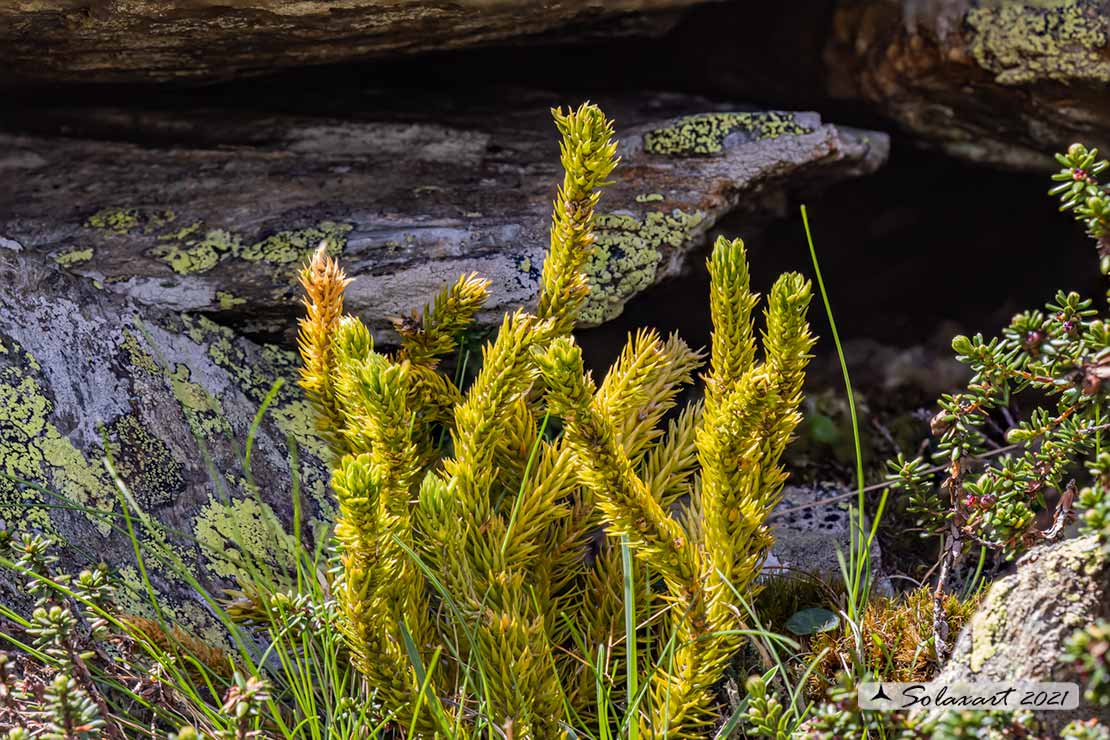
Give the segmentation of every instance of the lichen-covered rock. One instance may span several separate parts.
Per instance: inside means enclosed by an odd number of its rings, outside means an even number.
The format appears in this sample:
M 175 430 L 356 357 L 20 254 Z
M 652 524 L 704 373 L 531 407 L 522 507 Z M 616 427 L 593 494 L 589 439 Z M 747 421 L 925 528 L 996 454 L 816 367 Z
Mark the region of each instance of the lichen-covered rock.
M 362 315 L 381 340 L 389 341 L 389 320 L 420 306 L 460 273 L 476 271 L 492 279 L 491 299 L 478 324 L 490 326 L 509 308 L 530 303 L 535 297 L 550 224 L 550 203 L 560 178 L 557 140 L 546 108 L 560 101 L 545 95 L 521 93 L 511 105 L 423 99 L 391 110 L 342 118 L 220 116 L 202 111 L 185 114 L 147 113 L 136 119 L 112 111 L 42 112 L 67 138 L 0 134 L 0 234 L 109 290 L 158 307 L 212 314 L 253 334 L 289 331 L 300 309 L 294 276 L 300 262 L 324 240 L 357 280 L 348 291 L 348 306 Z M 618 123 L 621 163 L 599 206 L 596 250 L 588 266 L 593 290 L 583 313 L 584 326 L 614 318 L 631 296 L 678 271 L 718 218 L 738 208 L 757 213 L 782 193 L 872 171 L 886 159 L 886 136 L 828 125 L 813 113 L 722 110 L 701 99 L 649 95 L 598 101 Z M 117 139 L 149 142 L 141 147 Z M 167 139 L 177 146 L 150 145 Z
M 937 680 L 949 684 L 956 681 L 1050 681 L 1083 683 L 1072 666 L 1062 660 L 1066 641 L 1077 629 L 1110 616 L 1110 559 L 1092 535 L 1036 548 L 1018 562 L 1016 572 L 995 582 L 972 620 L 960 634 L 952 656 Z M 1082 699 L 1080 709 L 1075 712 L 1052 711 L 1043 713 L 1042 720 L 1057 730 L 1072 719 L 1084 719 L 1097 712 L 1103 722 L 1110 721 L 1110 709 L 1083 706 Z
M 71 275 L 41 257 L 17 252 L 8 241 L 0 251 L 0 521 L 8 531 L 53 534 L 64 546 L 65 566 L 107 561 L 124 580 L 119 602 L 124 611 L 143 613 L 148 609 L 123 512 L 129 511 L 153 584 L 165 595 L 168 618 L 217 640 L 211 618 L 182 575 L 182 568 L 218 595 L 240 574 L 259 564 L 279 573 L 292 561 L 293 480 L 295 476 L 303 499 L 304 537 L 309 544 L 314 524 L 332 519 L 321 443 L 313 436 L 307 406 L 296 388 L 293 355 L 281 349 L 249 343 L 207 320 L 147 309 Z M 21 595 L 21 579 L 0 572 L 0 598 L 11 604 Z M 275 391 L 256 434 L 248 431 L 277 380 L 285 383 Z
M 1047 154 L 1060 150 L 1077 139 L 1102 148 L 1110 143 L 1110 114 L 1105 104 L 1106 87 L 1110 79 L 1110 1 L 1096 0 L 888 0 L 883 2 L 838 1 L 824 57 L 832 93 L 868 101 L 912 132 L 939 145 L 948 152 L 972 160 L 1020 168 L 1043 169 L 1054 166 Z
M 810 0 L 802 13 L 791 3 L 737 3 L 707 4 L 689 9 L 683 23 L 662 42 L 644 40 L 642 56 L 649 59 L 665 48 L 668 62 L 664 77 L 673 85 L 687 84 L 716 95 L 775 101 L 778 106 L 828 108 L 830 97 L 864 107 L 895 123 L 918 140 L 961 158 L 994 166 L 1041 171 L 1054 167 L 1051 154 L 1078 140 L 1103 148 L 1110 144 L 1110 110 L 1104 102 L 1110 75 L 1110 0 Z
M 447 3 L 431 3 L 419 0 L 334 0 L 330 2 L 305 2 L 301 0 L 238 0 L 234 3 L 174 2 L 167 0 L 121 3 L 110 0 L 0 3 L 0 81 L 136 82 L 221 79 L 268 72 L 275 69 L 400 55 L 524 39 L 533 40 L 540 34 L 562 33 L 563 38 L 658 33 L 673 25 L 676 10 L 705 0 L 601 0 L 539 3 L 528 0 L 464 0 Z

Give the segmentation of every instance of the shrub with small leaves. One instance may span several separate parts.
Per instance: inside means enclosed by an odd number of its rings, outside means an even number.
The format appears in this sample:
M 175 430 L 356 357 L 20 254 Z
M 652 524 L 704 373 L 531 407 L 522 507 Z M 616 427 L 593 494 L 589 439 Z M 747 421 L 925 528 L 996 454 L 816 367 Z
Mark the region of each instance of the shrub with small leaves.
M 845 738 L 886 738 L 890 740 L 915 740 L 930 737 L 924 720 L 915 719 L 900 711 L 883 712 L 862 710 L 859 706 L 857 696 L 857 687 L 847 673 L 840 673 L 837 683 L 828 689 L 826 702 L 822 703 L 802 725 L 795 737 L 803 737 L 809 740 L 841 740 Z M 860 682 L 873 680 L 872 676 L 864 676 Z
M 1098 178 L 1110 165 L 1105 159 L 1099 159 L 1097 149 L 1089 149 L 1082 144 L 1076 142 L 1063 154 L 1057 154 L 1056 158 L 1062 168 L 1052 179 L 1061 183 L 1050 190 L 1050 194 L 1060 197 L 1062 211 L 1072 211 L 1077 219 L 1087 227 L 1088 233 L 1099 244 L 1100 269 L 1103 274 L 1110 274 L 1110 245 L 1106 238 L 1110 229 L 1110 194 Z
M 1061 732 L 1061 736 L 1062 740 L 1110 740 L 1110 730 L 1096 719 L 1092 718 L 1088 720 L 1075 720 L 1066 725 Z
M 745 684 L 748 703 L 744 718 L 746 734 L 750 737 L 765 737 L 774 740 L 788 740 L 797 721 L 793 708 L 786 710 L 774 693 L 769 693 L 765 678 L 758 676 L 750 676 Z
M 234 682 L 228 692 L 220 711 L 234 720 L 234 726 L 220 733 L 220 740 L 254 740 L 265 737 L 261 725 L 264 712 L 264 705 L 271 699 L 268 683 L 263 679 L 256 676 L 247 677 L 237 672 L 234 677 Z
M 42 736 L 45 740 L 80 740 L 102 737 L 102 730 L 106 721 L 101 717 L 97 703 L 66 674 L 58 674 L 45 691 L 44 712 L 46 719 Z
M 1065 650 L 1066 659 L 1073 663 L 1080 677 L 1085 683 L 1085 698 L 1088 703 L 1104 707 L 1110 706 L 1110 622 L 1101 620 L 1093 624 L 1079 629 L 1069 638 Z
M 1073 516 L 1076 502 L 1087 508 L 1086 524 L 1106 538 L 1108 476 L 1110 457 L 1103 452 L 1103 433 L 1110 429 L 1110 416 L 1105 381 L 1110 380 L 1110 326 L 1093 304 L 1076 293 L 1060 291 L 1044 310 L 1018 312 L 998 338 L 956 336 L 951 343 L 959 361 L 970 366 L 974 376 L 963 391 L 942 396 L 931 427 L 936 440 L 935 467 L 920 457 L 910 460 L 901 455 L 889 463 L 891 483 L 905 491 L 925 533 L 945 537 L 934 608 L 934 634 L 939 648 L 948 632 L 939 603 L 947 578 L 969 546 L 980 546 L 1013 557 L 1034 544 L 1059 537 Z M 1063 183 L 1050 191 L 1062 197 L 1062 210 L 1072 210 L 1098 242 L 1104 273 L 1110 264 L 1107 248 L 1107 194 L 1096 179 L 1110 164 L 1097 158 L 1097 151 L 1075 145 L 1058 158 L 1064 169 L 1053 178 Z M 1049 493 L 1060 496 L 1052 523 L 1045 531 L 1036 526 L 1036 514 L 1046 508 Z M 1095 480 L 1092 486 L 1081 493 L 1070 479 L 1078 465 L 1087 464 Z M 1031 396 L 1033 409 L 1027 418 L 1015 420 L 1009 412 L 1015 397 Z M 1004 419 L 1006 448 L 988 432 L 999 427 L 992 415 Z
M 1044 730 L 1032 712 L 1022 710 L 1014 712 L 998 711 L 966 710 L 946 711 L 938 713 L 935 723 L 931 728 L 931 737 L 935 740 L 955 740 L 961 738 L 978 738 L 984 740 L 1018 740 L 1025 738 L 1032 740 L 1040 740 L 1045 737 Z

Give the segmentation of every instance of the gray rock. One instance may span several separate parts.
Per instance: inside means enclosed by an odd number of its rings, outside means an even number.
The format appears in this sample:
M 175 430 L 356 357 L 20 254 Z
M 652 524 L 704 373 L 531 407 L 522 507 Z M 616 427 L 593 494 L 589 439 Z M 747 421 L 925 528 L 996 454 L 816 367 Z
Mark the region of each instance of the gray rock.
M 1105 149 L 1110 143 L 1110 114 L 1104 101 L 1110 77 L 1110 0 L 812 0 L 802 13 L 792 4 L 756 3 L 710 4 L 690 9 L 685 20 L 662 44 L 668 55 L 667 79 L 719 95 L 774 101 L 792 107 L 829 106 L 829 98 L 863 107 L 894 122 L 920 142 L 962 159 L 1005 168 L 1042 171 L 1055 167 L 1051 155 L 1077 140 Z M 656 51 L 658 42 L 644 42 L 644 46 Z
M 784 488 L 782 499 L 771 519 L 775 542 L 762 569 L 765 576 L 787 575 L 795 570 L 838 582 L 842 577 L 837 550 L 847 559 L 851 545 L 851 524 L 846 500 L 822 503 L 827 499 L 846 493 L 846 488 L 832 485 L 789 485 Z M 871 568 L 877 579 L 875 593 L 887 593 L 891 585 L 882 574 L 880 545 L 875 540 L 871 547 Z
M 1046 681 L 1083 683 L 1071 666 L 1061 660 L 1066 641 L 1077 629 L 1110 616 L 1110 563 L 1093 534 L 1034 549 L 1018 562 L 1016 572 L 995 582 L 973 619 L 960 634 L 952 656 L 936 680 L 945 683 L 960 681 Z M 1041 720 L 1056 732 L 1073 719 L 1085 719 L 1097 713 L 1103 723 L 1110 721 L 1110 709 L 1096 710 L 1082 702 L 1075 712 L 1054 711 L 1041 713 Z
M 124 4 L 112 0 L 0 3 L 0 82 L 59 81 L 100 82 L 200 81 L 261 74 L 277 69 L 453 49 L 502 41 L 534 41 L 539 36 L 556 34 L 565 39 L 661 33 L 677 20 L 676 10 L 704 0 L 598 0 L 538 3 L 527 0 L 463 0 L 447 3 L 431 3 L 414 0 L 340 0 L 336 2 L 305 2 L 301 0 L 239 0 L 233 3 L 150 1 Z
M 0 233 L 32 253 L 48 255 L 72 272 L 145 304 L 181 311 L 206 312 L 250 333 L 288 333 L 300 308 L 294 273 L 321 240 L 329 240 L 355 278 L 347 302 L 387 342 L 390 320 L 424 303 L 461 272 L 477 271 L 493 280 L 490 300 L 479 326 L 496 324 L 505 310 L 533 301 L 548 237 L 551 201 L 559 179 L 557 135 L 547 110 L 559 101 L 548 95 L 520 93 L 512 104 L 481 105 L 430 99 L 343 118 L 229 116 L 216 112 L 128 114 L 111 110 L 44 113 L 71 138 L 0 134 L 0 182 Z M 783 193 L 874 171 L 887 157 L 886 136 L 829 125 L 816 114 L 726 110 L 694 97 L 647 95 L 598 101 L 616 122 L 622 161 L 599 207 L 598 249 L 589 266 L 593 288 L 582 322 L 592 326 L 617 316 L 631 296 L 678 271 L 717 219 L 736 209 L 763 216 Z
M 182 574 L 186 571 L 217 596 L 240 574 L 259 563 L 280 573 L 291 561 L 294 539 L 288 533 L 293 514 L 291 450 L 297 449 L 296 473 L 302 496 L 305 543 L 311 543 L 313 526 L 332 519 L 322 445 L 312 434 L 308 407 L 296 387 L 292 354 L 275 347 L 254 345 L 205 319 L 142 308 L 123 296 L 97 288 L 32 255 L 0 250 L 0 522 L 13 533 L 45 532 L 61 540 L 64 568 L 103 561 L 118 569 L 125 585 L 117 601 L 124 612 L 145 613 L 148 607 L 123 513 L 129 510 L 153 585 L 165 596 L 168 618 L 217 641 L 213 620 Z M 253 438 L 249 469 L 243 456 L 251 425 L 274 381 L 284 380 Z M 19 578 L 0 573 L 0 598 L 12 604 L 22 597 Z

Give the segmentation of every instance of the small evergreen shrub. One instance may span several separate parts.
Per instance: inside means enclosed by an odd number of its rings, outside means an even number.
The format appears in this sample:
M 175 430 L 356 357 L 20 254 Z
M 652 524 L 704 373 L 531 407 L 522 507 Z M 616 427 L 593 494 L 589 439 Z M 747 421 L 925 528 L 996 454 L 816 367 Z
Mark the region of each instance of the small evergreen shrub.
M 482 368 L 468 388 L 459 388 L 439 367 L 485 299 L 487 283 L 474 275 L 463 276 L 419 315 L 396 322 L 402 346 L 392 355 L 377 351 L 364 324 L 341 308 L 348 277 L 322 249 L 302 273 L 308 315 L 301 322 L 302 383 L 318 414 L 319 429 L 334 453 L 333 487 L 338 499 L 339 568 L 334 587 L 341 621 L 355 662 L 386 715 L 418 734 L 467 732 L 492 725 L 509 737 L 555 737 L 571 725 L 621 723 L 625 732 L 654 737 L 701 737 L 716 717 L 716 686 L 744 638 L 740 632 L 771 537 L 767 523 L 786 476 L 778 461 L 798 422 L 804 372 L 813 341 L 806 318 L 811 285 L 798 274 L 782 275 L 769 292 L 761 352 L 751 316 L 756 307 L 742 241 L 718 240 L 709 259 L 713 337 L 704 399 L 661 425 L 703 359 L 677 338 L 641 330 L 599 384 L 587 371 L 571 333 L 589 288 L 584 268 L 594 242 L 592 224 L 601 189 L 616 163 L 612 124 L 592 105 L 555 113 L 565 177 L 557 193 L 537 309 L 507 314 L 495 339 L 484 347 Z M 606 719 L 608 691 L 626 686 L 625 716 Z
M 1072 663 L 1084 683 L 1084 699 L 1093 706 L 1104 707 L 1110 706 L 1110 622 L 1102 620 L 1079 629 L 1068 639 L 1064 659 Z
M 932 431 L 937 440 L 936 467 L 931 467 L 922 456 L 908 461 L 903 455 L 890 462 L 891 481 L 909 494 L 909 510 L 917 515 L 926 533 L 945 537 L 934 607 L 934 641 L 939 650 L 946 642 L 948 628 L 941 605 L 946 580 L 968 547 L 977 546 L 1014 557 L 1036 543 L 1058 538 L 1072 519 L 1076 503 L 1085 508 L 1086 526 L 1106 541 L 1110 483 L 1110 451 L 1103 446 L 1104 433 L 1110 428 L 1105 381 L 1110 378 L 1110 326 L 1090 299 L 1061 291 L 1044 309 L 1017 313 L 998 338 L 956 336 L 951 343 L 958 360 L 969 365 L 974 374 L 965 390 L 940 398 L 940 411 L 932 421 Z M 1061 183 L 1049 192 L 1061 198 L 1061 211 L 1071 211 L 1097 242 L 1102 272 L 1110 272 L 1110 196 L 1098 177 L 1110 164 L 1078 143 L 1056 158 L 1063 167 L 1052 179 Z M 986 433 L 992 413 L 1007 409 L 1014 398 L 1024 394 L 1033 399 L 1034 411 L 1005 431 L 1009 447 L 998 449 Z M 1036 527 L 1035 515 L 1046 508 L 1049 491 L 1060 495 L 1052 524 L 1044 531 Z M 1093 484 L 1080 492 L 1073 479 L 1076 466 L 1086 464 Z

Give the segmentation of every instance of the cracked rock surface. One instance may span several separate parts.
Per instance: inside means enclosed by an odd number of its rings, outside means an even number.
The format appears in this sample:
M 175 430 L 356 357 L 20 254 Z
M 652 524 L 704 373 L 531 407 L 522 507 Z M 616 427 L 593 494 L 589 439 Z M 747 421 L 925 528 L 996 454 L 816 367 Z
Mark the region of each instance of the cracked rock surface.
M 547 110 L 561 101 L 547 94 L 523 94 L 511 105 L 493 108 L 440 101 L 436 110 L 416 100 L 409 107 L 338 117 L 223 115 L 213 111 L 135 115 L 109 110 L 44 113 L 67 137 L 1 133 L 0 235 L 31 253 L 45 256 L 106 290 L 161 308 L 210 314 L 249 333 L 290 335 L 300 308 L 294 272 L 318 243 L 326 240 L 357 280 L 348 293 L 348 303 L 386 343 L 390 338 L 390 320 L 426 303 L 439 288 L 463 272 L 476 271 L 492 279 L 492 295 L 478 326 L 495 326 L 506 309 L 533 301 L 548 237 L 551 201 L 560 178 L 557 141 Z M 722 108 L 702 99 L 669 95 L 639 95 L 598 101 L 617 122 L 621 162 L 599 206 L 597 251 L 588 268 L 593 289 L 581 323 L 592 326 L 617 317 L 630 297 L 681 270 L 688 255 L 705 245 L 705 235 L 720 217 L 739 208 L 754 216 L 774 210 L 774 198 L 874 171 L 888 155 L 886 135 L 827 124 L 816 114 Z

